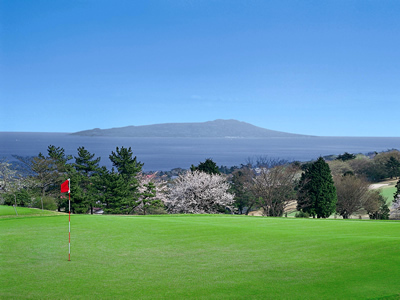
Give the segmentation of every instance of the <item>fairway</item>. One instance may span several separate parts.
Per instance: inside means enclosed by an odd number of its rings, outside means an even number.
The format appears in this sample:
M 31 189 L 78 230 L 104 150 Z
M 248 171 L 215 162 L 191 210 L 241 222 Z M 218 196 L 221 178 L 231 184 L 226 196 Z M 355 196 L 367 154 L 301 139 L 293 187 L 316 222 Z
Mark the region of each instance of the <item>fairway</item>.
M 390 186 L 381 189 L 381 195 L 386 198 L 387 203 L 390 207 L 391 206 L 394 199 L 394 195 L 397 189 L 395 188 L 397 187 Z
M 6 218 L 10 217 L 13 218 L 17 216 L 29 216 L 41 216 L 48 215 L 46 216 L 55 215 L 65 215 L 64 213 L 54 212 L 56 211 L 43 210 L 35 208 L 20 207 L 16 207 L 10 206 L 0 205 L 0 218 Z
M 390 296 L 394 299 L 399 299 L 400 289 L 400 222 L 390 221 L 329 220 L 208 215 L 122 216 L 106 216 L 74 215 L 71 219 L 71 261 L 68 263 L 68 216 L 17 217 L 0 219 L 0 273 L 2 281 L 0 291 L 0 299 L 145 299 L 164 298 L 173 299 L 370 299 Z

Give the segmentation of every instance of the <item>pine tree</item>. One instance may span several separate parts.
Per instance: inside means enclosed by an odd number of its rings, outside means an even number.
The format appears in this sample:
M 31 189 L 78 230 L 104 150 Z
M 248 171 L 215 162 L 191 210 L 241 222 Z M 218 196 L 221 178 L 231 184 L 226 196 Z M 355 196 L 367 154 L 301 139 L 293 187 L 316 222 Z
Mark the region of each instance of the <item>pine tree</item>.
M 397 177 L 400 176 L 400 161 L 397 160 L 394 156 L 390 156 L 389 160 L 385 163 L 385 166 L 388 173 L 388 176 L 391 178 L 389 179 L 393 179 L 393 177 Z
M 335 212 L 337 199 L 336 190 L 330 170 L 329 166 L 321 156 L 317 161 L 310 165 L 302 175 L 300 181 L 298 193 L 298 200 L 297 209 L 308 213 L 314 217 L 322 218 L 326 218 Z
M 97 183 L 98 188 L 101 193 L 101 199 L 105 206 L 104 211 L 105 213 L 120 214 L 128 214 L 137 206 L 132 202 L 132 198 L 130 196 L 129 189 L 121 175 L 114 171 L 114 169 L 110 172 L 104 168 L 101 173 L 101 175 Z
M 57 170 L 60 175 L 57 180 L 52 187 L 52 193 L 58 196 L 56 201 L 57 205 L 58 211 L 60 211 L 63 206 L 68 212 L 68 201 L 63 197 L 59 194 L 59 186 L 67 177 L 66 172 L 67 174 L 72 166 L 67 162 L 72 159 L 72 155 L 66 155 L 65 150 L 61 147 L 57 147 L 53 145 L 49 145 L 47 149 L 47 155 L 46 159 L 51 159 L 54 163 Z
M 143 163 L 137 161 L 137 156 L 133 157 L 133 153 L 131 147 L 127 148 L 123 147 L 122 146 L 120 150 L 117 146 L 116 148 L 116 152 L 112 151 L 112 153 L 109 157 L 113 165 L 122 176 L 127 183 L 132 181 L 142 170 Z
M 75 163 L 73 165 L 76 170 L 81 174 L 86 175 L 84 176 L 88 177 L 92 176 L 95 173 L 99 171 L 99 163 L 101 159 L 100 157 L 95 159 L 94 158 L 95 154 L 92 154 L 87 150 L 83 147 L 79 147 L 78 150 L 78 155 L 75 159 Z
M 92 154 L 87 150 L 83 147 L 78 147 L 78 155 L 75 159 L 75 163 L 73 165 L 75 172 L 70 169 L 69 175 L 71 179 L 71 184 L 74 185 L 75 189 L 73 193 L 71 193 L 72 210 L 76 213 L 84 213 L 90 208 L 91 215 L 93 212 L 93 207 L 97 200 L 97 191 L 95 187 L 94 182 L 99 174 L 100 170 L 99 162 L 100 162 L 101 157 L 95 159 L 95 154 Z M 74 188 L 71 186 L 71 191 Z
M 209 158 L 204 162 L 200 162 L 198 166 L 197 167 L 193 165 L 191 166 L 191 170 L 192 172 L 197 170 L 209 174 L 216 174 L 220 175 L 221 174 L 215 162 L 210 158 Z
M 254 173 L 251 169 L 247 167 L 242 168 L 237 170 L 232 173 L 231 182 L 230 192 L 234 195 L 234 201 L 235 199 L 234 206 L 238 209 L 239 215 L 244 213 L 247 215 L 251 210 L 254 205 L 256 205 L 258 199 L 256 197 L 252 191 L 251 187 L 253 186 Z
M 146 215 L 147 210 L 149 207 L 156 206 L 161 206 L 162 204 L 160 200 L 156 198 L 156 187 L 154 183 L 150 181 L 146 184 L 143 185 L 144 191 L 142 192 L 138 203 L 142 211 L 143 215 Z
M 139 188 L 139 184 L 137 176 L 142 170 L 143 163 L 137 161 L 137 156 L 133 157 L 133 153 L 131 147 L 127 148 L 121 146 L 120 150 L 117 146 L 116 152 L 112 151 L 112 153 L 109 157 L 114 167 L 116 167 L 118 174 L 123 180 L 126 188 L 128 192 L 128 201 L 127 203 L 128 207 L 124 208 L 124 213 L 130 213 L 138 206 L 137 202 L 140 196 Z
M 49 157 L 53 159 L 57 162 L 61 164 L 60 165 L 65 167 L 67 161 L 72 159 L 72 157 L 71 155 L 67 155 L 65 154 L 65 150 L 61 147 L 57 147 L 53 145 L 49 145 L 47 150 L 48 154 L 48 158 Z

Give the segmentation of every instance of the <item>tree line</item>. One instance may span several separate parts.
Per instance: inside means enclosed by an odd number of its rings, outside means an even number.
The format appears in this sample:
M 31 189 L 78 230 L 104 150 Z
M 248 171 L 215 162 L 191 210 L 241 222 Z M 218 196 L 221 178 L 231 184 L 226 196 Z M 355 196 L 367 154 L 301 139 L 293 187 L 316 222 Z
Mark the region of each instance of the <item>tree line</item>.
M 109 170 L 100 164 L 100 159 L 83 147 L 78 147 L 77 156 L 66 155 L 63 148 L 50 145 L 45 155 L 41 153 L 33 158 L 17 157 L 23 168 L 18 170 L 12 167 L 10 163 L 4 160 L 0 162 L 0 204 L 27 206 L 63 211 L 67 211 L 68 196 L 60 193 L 60 185 L 67 178 L 71 178 L 71 212 L 76 213 L 94 213 L 100 209 L 106 214 L 214 213 L 233 213 L 246 214 L 255 209 L 261 210 L 264 216 L 282 216 L 287 213 L 289 206 L 295 203 L 298 217 L 308 217 L 325 218 L 335 213 L 347 219 L 362 208 L 373 219 L 385 219 L 389 217 L 389 208 L 379 191 L 369 189 L 370 181 L 388 177 L 393 178 L 400 176 L 400 153 L 394 150 L 383 153 L 375 154 L 373 158 L 345 153 L 330 161 L 321 157 L 313 162 L 302 163 L 264 157 L 258 157 L 255 162 L 250 159 L 239 167 L 229 168 L 229 174 L 221 174 L 227 167 L 220 167 L 210 158 L 187 170 L 179 172 L 175 178 L 169 178 L 164 175 L 155 173 L 147 174 L 142 171 L 143 164 L 134 156 L 131 148 L 118 147 L 108 155 L 113 167 Z M 393 207 L 400 209 L 399 200 L 399 182 Z

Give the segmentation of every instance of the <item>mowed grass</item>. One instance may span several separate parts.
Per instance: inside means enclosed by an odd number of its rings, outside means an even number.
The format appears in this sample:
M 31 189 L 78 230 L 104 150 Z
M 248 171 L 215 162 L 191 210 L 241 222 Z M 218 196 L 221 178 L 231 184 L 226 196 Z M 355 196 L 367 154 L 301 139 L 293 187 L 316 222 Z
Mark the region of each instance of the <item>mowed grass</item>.
M 35 208 L 19 207 L 18 206 L 14 208 L 15 207 L 11 206 L 0 205 L 0 218 L 6 218 L 11 217 L 20 216 L 39 216 L 60 215 L 65 213 L 60 213 L 53 211 L 43 210 Z
M 394 199 L 394 195 L 397 189 L 395 188 L 397 187 L 389 186 L 387 187 L 381 188 L 381 192 L 380 192 L 383 197 L 387 200 L 387 204 L 390 205 L 391 205 Z
M 17 217 L 0 219 L 0 272 L 1 276 L 0 299 L 214 299 L 400 299 L 400 222 L 389 221 L 335 220 L 196 215 L 138 216 L 107 216 L 73 215 L 71 219 L 71 261 L 68 263 L 68 216 Z

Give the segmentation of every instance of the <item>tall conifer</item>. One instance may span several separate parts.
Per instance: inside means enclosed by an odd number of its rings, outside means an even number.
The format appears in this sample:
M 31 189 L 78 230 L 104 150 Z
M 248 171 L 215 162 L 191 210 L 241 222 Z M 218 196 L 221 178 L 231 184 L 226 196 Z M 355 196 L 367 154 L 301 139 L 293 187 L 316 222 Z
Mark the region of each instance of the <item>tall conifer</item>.
M 299 188 L 297 209 L 308 213 L 314 217 L 322 218 L 326 218 L 335 212 L 337 199 L 336 190 L 329 166 L 321 156 L 317 161 L 310 165 L 302 175 L 300 181 Z
M 116 152 L 112 151 L 112 154 L 108 156 L 113 165 L 117 170 L 119 176 L 123 179 L 125 191 L 122 193 L 125 195 L 122 199 L 127 203 L 121 203 L 124 208 L 121 208 L 122 212 L 128 214 L 132 212 L 134 208 L 138 205 L 137 201 L 139 200 L 140 195 L 139 188 L 138 175 L 142 170 L 143 163 L 137 161 L 137 157 L 133 155 L 131 147 L 127 148 L 123 147 L 120 148 L 116 147 Z
M 71 195 L 71 199 L 72 211 L 75 213 L 85 213 L 89 207 L 91 212 L 93 215 L 93 208 L 95 203 L 97 199 L 97 191 L 94 184 L 95 178 L 99 173 L 101 168 L 99 167 L 100 158 L 94 158 L 96 154 L 92 154 L 87 150 L 83 147 L 78 147 L 78 156 L 75 157 L 75 163 L 73 164 L 74 170 L 70 170 L 69 175 L 71 179 L 71 190 L 75 191 Z

